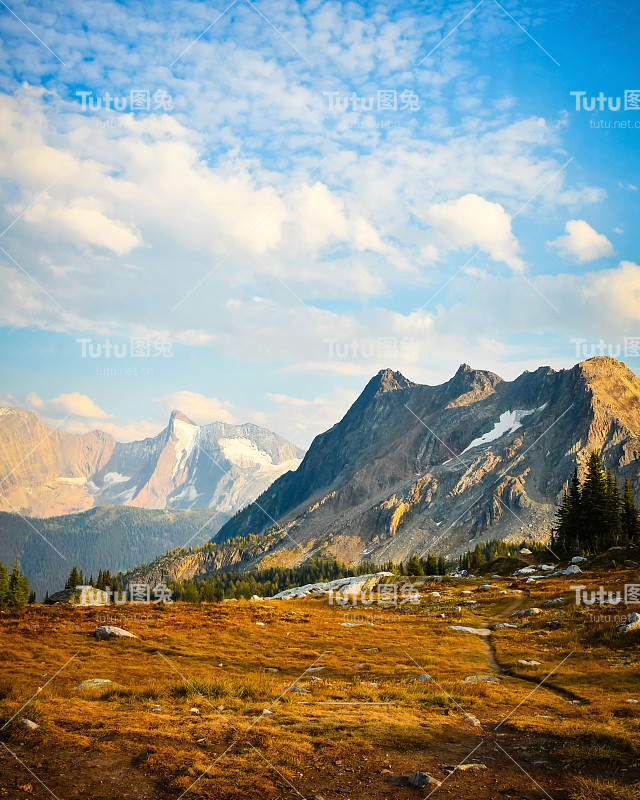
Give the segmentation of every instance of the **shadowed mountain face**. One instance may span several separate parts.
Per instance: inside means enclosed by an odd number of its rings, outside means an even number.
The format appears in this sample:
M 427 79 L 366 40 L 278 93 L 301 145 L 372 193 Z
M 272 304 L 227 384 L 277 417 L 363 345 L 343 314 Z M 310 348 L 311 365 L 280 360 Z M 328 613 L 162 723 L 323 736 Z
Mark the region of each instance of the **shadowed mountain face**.
M 220 423 L 198 426 L 178 411 L 172 412 L 168 427 L 155 437 L 128 443 L 118 443 L 110 435 L 100 431 L 79 435 L 49 429 L 32 413 L 13 408 L 1 408 L 0 413 L 0 473 L 4 478 L 0 510 L 38 517 L 47 517 L 76 512 L 102 505 L 128 505 L 151 509 L 176 508 L 211 508 L 232 513 L 252 501 L 283 473 L 298 466 L 304 453 L 296 446 L 270 431 L 251 424 L 239 425 Z
M 259 499 L 223 527 L 217 540 L 261 532 L 277 522 L 288 532 L 278 546 L 292 551 L 297 541 L 306 556 L 322 547 L 348 562 L 398 560 L 430 550 L 446 553 L 466 549 L 470 543 L 493 538 L 532 536 L 547 540 L 558 503 L 577 460 L 582 469 L 591 450 L 599 449 L 606 467 L 610 466 L 620 482 L 629 476 L 636 496 L 640 488 L 640 381 L 623 363 L 602 356 L 558 372 L 544 366 L 509 383 L 494 374 L 462 365 L 452 379 L 440 386 L 415 385 L 399 374 L 386 369 L 373 378 L 343 419 L 328 431 L 316 437 L 298 470 L 280 477 Z

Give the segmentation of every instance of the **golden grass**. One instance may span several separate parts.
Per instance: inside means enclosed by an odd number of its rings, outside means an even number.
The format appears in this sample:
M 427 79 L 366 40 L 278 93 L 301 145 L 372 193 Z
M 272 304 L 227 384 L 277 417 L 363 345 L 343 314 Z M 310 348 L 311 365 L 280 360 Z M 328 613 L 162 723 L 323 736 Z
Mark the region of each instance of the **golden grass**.
M 473 745 L 479 732 L 463 718 L 470 711 L 489 730 L 510 715 L 499 731 L 517 738 L 546 737 L 560 774 L 573 786 L 572 775 L 597 763 L 606 775 L 637 760 L 640 723 L 627 699 L 637 692 L 638 655 L 618 636 L 594 636 L 591 620 L 566 601 L 560 631 L 543 628 L 557 608 L 514 629 L 497 630 L 493 636 L 498 659 L 517 675 L 527 675 L 533 682 L 503 675 L 497 683 L 465 682 L 467 676 L 492 674 L 481 638 L 449 630 L 449 624 L 475 625 L 502 612 L 517 595 L 461 594 L 470 584 L 451 582 L 438 586 L 442 598 L 426 597 L 421 605 L 400 610 L 338 609 L 318 600 L 247 602 L 153 608 L 150 621 L 135 620 L 122 624 L 139 638 L 98 643 L 91 634 L 98 623 L 95 610 L 39 606 L 0 614 L 0 726 L 62 666 L 70 662 L 2 733 L 7 742 L 22 742 L 47 770 L 62 769 L 54 754 L 78 750 L 87 758 L 123 756 L 138 774 L 151 775 L 174 797 L 189 788 L 189 798 L 279 798 L 289 782 L 304 787 L 313 776 L 341 764 L 378 766 L 388 758 L 417 769 L 425 753 L 436 757 L 446 737 Z M 525 605 L 541 605 L 544 600 L 566 592 L 567 584 L 557 580 L 533 587 Z M 547 682 L 582 696 L 589 703 L 577 705 L 537 684 L 573 650 L 572 654 Z M 109 678 L 120 687 L 80 691 L 74 687 L 86 678 Z M 478 599 L 453 619 L 439 617 L 466 598 Z M 623 799 L 627 795 L 581 794 L 575 800 Z M 360 614 L 364 623 L 352 629 L 340 624 L 352 614 Z M 29 733 L 19 723 L 25 716 L 41 726 Z M 519 659 L 541 661 L 537 668 L 518 667 Z M 331 705 L 339 702 L 389 703 L 393 705 Z M 309 694 L 283 691 L 295 682 Z M 136 614 L 140 607 L 126 606 L 119 613 Z M 416 682 L 423 670 L 436 680 Z M 321 670 L 306 672 L 313 663 Z
M 618 783 L 596 779 L 590 779 L 578 778 L 576 788 L 572 790 L 570 794 L 571 800 L 637 800 L 640 796 L 640 792 L 637 786 L 624 786 Z

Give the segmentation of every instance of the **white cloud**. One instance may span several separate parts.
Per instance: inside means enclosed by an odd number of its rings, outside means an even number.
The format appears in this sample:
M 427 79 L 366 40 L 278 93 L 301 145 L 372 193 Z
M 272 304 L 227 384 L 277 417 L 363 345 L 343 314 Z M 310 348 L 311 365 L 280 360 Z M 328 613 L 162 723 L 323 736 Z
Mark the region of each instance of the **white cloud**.
M 112 414 L 108 414 L 93 402 L 87 395 L 77 392 L 73 392 L 68 394 L 62 394 L 57 397 L 50 400 L 48 404 L 51 409 L 57 409 L 62 415 L 71 414 L 76 416 L 103 419 L 114 416 Z
M 613 254 L 614 250 L 613 245 L 604 234 L 600 234 L 584 220 L 568 220 L 565 226 L 566 234 L 560 236 L 554 240 L 547 242 L 548 246 L 555 248 L 562 256 L 570 258 L 579 263 L 586 263 Z
M 431 205 L 423 216 L 458 249 L 476 248 L 490 255 L 494 261 L 505 263 L 516 271 L 523 271 L 526 265 L 518 255 L 519 244 L 511 229 L 511 219 L 509 215 L 499 203 L 491 202 L 476 194 L 467 194 L 457 199 Z

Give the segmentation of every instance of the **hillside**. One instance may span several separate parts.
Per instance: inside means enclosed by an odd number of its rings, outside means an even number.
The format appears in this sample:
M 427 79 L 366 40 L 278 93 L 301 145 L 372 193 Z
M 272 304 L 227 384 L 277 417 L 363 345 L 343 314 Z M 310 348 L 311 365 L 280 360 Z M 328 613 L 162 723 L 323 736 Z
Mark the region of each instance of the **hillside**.
M 100 569 L 108 569 L 113 573 L 150 561 L 159 554 L 188 543 L 193 547 L 214 536 L 229 516 L 221 512 L 214 514 L 210 509 L 188 510 L 153 510 L 107 506 L 76 514 L 47 519 L 25 518 L 15 514 L 0 513 L 0 563 L 10 564 L 17 555 L 23 569 L 39 599 L 47 591 L 51 592 L 63 587 L 73 564 L 80 568 L 88 579 L 92 573 L 95 578 Z

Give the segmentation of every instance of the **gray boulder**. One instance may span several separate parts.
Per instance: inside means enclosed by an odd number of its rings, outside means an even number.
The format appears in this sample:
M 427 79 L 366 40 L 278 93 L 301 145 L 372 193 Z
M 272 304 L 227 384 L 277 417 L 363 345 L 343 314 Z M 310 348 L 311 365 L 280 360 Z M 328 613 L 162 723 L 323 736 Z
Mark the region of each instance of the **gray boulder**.
M 108 640 L 112 637 L 118 637 L 137 638 L 135 635 L 121 628 L 114 626 L 105 626 L 98 626 L 95 631 L 95 637 L 99 640 Z

